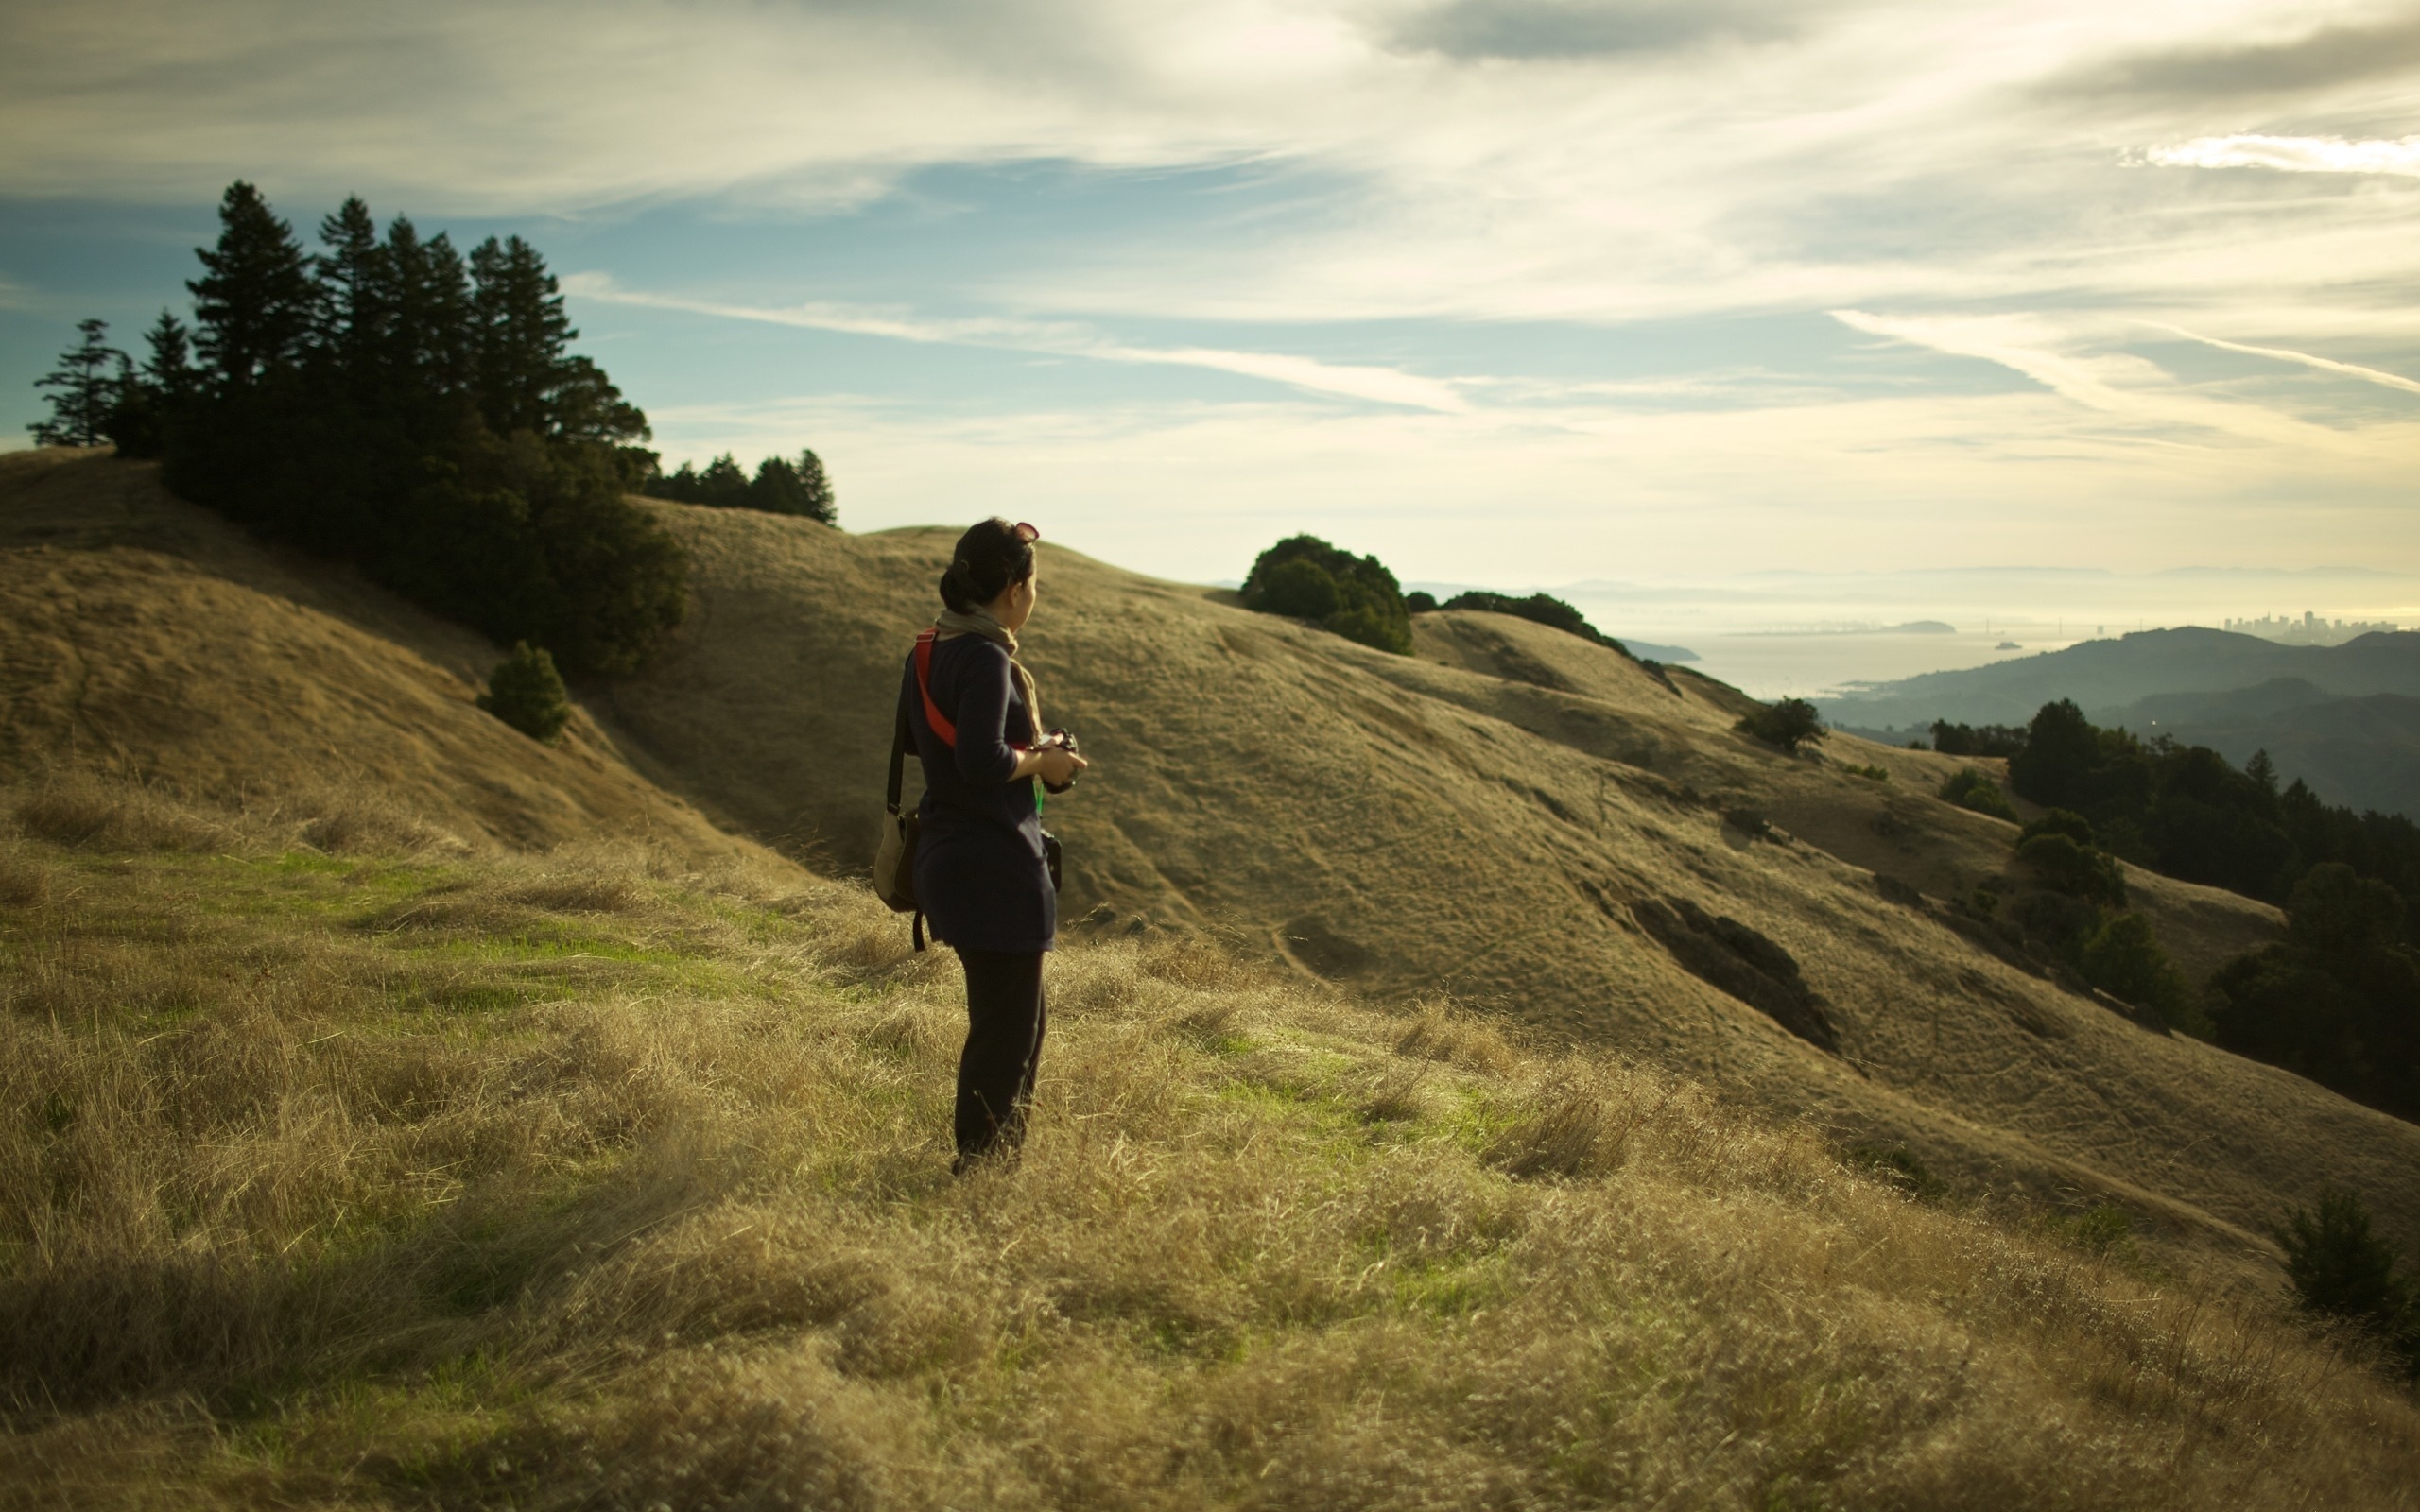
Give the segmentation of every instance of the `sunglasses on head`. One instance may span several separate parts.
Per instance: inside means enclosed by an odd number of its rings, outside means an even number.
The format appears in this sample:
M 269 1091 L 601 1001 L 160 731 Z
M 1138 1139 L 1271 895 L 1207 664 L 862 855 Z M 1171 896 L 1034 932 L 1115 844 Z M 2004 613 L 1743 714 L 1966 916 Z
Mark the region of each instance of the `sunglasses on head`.
M 1016 539 L 1022 543 L 1031 544 L 1042 539 L 1038 528 L 1028 523 L 1019 522 L 1012 526 Z

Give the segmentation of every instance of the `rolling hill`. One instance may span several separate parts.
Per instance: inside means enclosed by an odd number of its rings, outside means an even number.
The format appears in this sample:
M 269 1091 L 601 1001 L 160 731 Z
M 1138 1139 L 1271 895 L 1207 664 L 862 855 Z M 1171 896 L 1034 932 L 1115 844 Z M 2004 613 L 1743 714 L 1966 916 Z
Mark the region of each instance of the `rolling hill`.
M 1377 1004 L 1448 996 L 1540 1041 L 1580 1043 L 1676 1070 L 1772 1112 L 1807 1115 L 1843 1141 L 1906 1145 L 1964 1190 L 2125 1209 L 2154 1242 L 2273 1286 L 2266 1225 L 2323 1176 L 2365 1191 L 2393 1232 L 2420 1237 L 2420 1132 L 2288 1074 L 2165 1033 L 1978 946 L 1944 904 L 2004 865 L 2011 830 L 1929 797 L 1954 761 L 1840 739 L 1830 760 L 1789 760 L 1731 733 L 1742 696 L 1677 669 L 1665 680 L 1614 651 L 1502 615 L 1422 615 L 1415 657 L 1394 658 L 1241 609 L 1228 593 L 1146 578 L 1052 546 L 1028 649 L 1051 719 L 1080 731 L 1097 770 L 1047 815 L 1069 847 L 1072 935 L 1204 936 Z M 52 454 L 0 462 L 9 643 L 10 774 L 93 759 L 183 791 L 268 797 L 337 780 L 408 794 L 465 835 L 527 850 L 594 829 L 636 834 L 701 860 L 751 850 L 759 839 L 843 875 L 866 859 L 901 655 L 928 610 L 948 532 L 917 529 L 856 537 L 801 520 L 659 505 L 694 555 L 694 614 L 647 673 L 582 692 L 589 717 L 559 750 L 530 747 L 472 707 L 473 679 L 496 653 L 337 572 L 267 553 L 162 493 L 147 467 Z M 2196 978 L 2276 929 L 2274 912 L 2230 895 L 2135 872 L 2129 882 L 2172 952 Z
M 2335 646 L 2290 646 L 2238 633 L 2197 627 L 2140 631 L 1966 670 L 1931 673 L 1875 686 L 1824 702 L 1824 713 L 1836 722 L 1867 729 L 1924 728 L 1939 717 L 1964 723 L 2023 724 L 2043 703 L 2069 697 L 2088 712 L 2115 709 L 2154 696 L 2246 689 L 2279 679 L 2300 679 L 2325 694 L 2345 696 L 2389 694 L 2420 696 L 2420 632 L 2374 632 Z
M 2302 779 L 2325 801 L 2359 809 L 2420 816 L 2420 632 L 2374 632 L 2335 646 L 2288 646 L 2242 634 L 2189 627 L 2135 633 L 1969 670 L 1922 675 L 1824 700 L 1824 713 L 1835 724 L 1884 737 L 1926 730 L 1936 718 L 1972 724 L 2023 725 L 2046 702 L 2071 698 L 2097 723 L 2212 747 L 2238 765 L 2265 748 L 2286 780 Z

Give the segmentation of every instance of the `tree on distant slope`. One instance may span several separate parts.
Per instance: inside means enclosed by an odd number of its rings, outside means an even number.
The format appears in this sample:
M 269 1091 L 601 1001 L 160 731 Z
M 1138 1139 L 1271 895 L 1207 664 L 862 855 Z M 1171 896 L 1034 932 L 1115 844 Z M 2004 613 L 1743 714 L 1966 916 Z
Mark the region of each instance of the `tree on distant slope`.
M 1554 627 L 1591 642 L 1629 653 L 1619 642 L 1599 632 L 1572 604 L 1541 592 L 1523 597 L 1476 590 L 1462 593 L 1441 605 L 1446 610 L 1477 610 L 1512 615 Z
M 750 507 L 769 512 L 803 516 L 829 524 L 837 524 L 837 509 L 833 490 L 817 453 L 803 449 L 796 463 L 776 455 L 764 459 L 750 488 Z
M 1817 708 L 1807 700 L 1791 697 L 1754 710 L 1736 723 L 1736 730 L 1789 754 L 1796 755 L 1803 747 L 1823 740 L 1826 735 Z
M 2221 970 L 2212 982 L 2218 1042 L 2228 1048 L 2290 1069 L 2363 1102 L 2410 1118 L 2420 1118 L 2420 954 L 2405 943 L 2405 903 L 2386 882 L 2359 876 L 2348 865 L 2330 863 L 2314 867 L 2296 886 L 2288 903 L 2289 927 L 2286 941 L 2238 957 Z
M 1300 535 L 1283 540 L 1258 556 L 1241 592 L 1247 607 L 1258 611 L 1311 620 L 1332 632 L 1382 650 L 1408 655 L 1411 648 L 1409 617 L 1396 577 L 1373 556 L 1356 557 L 1314 536 Z
M 59 392 L 43 396 L 52 412 L 49 418 L 27 425 L 37 445 L 86 447 L 100 444 L 107 437 L 110 419 L 118 403 L 119 384 L 113 369 L 124 366 L 125 354 L 106 343 L 107 322 L 96 318 L 78 321 L 79 343 L 61 352 L 57 369 L 35 384 L 38 388 L 58 388 Z

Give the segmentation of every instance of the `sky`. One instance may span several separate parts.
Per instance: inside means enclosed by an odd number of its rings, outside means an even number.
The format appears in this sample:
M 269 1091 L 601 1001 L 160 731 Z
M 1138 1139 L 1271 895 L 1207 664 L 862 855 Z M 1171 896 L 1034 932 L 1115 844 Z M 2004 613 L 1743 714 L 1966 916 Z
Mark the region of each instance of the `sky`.
M 1010 515 L 1106 560 L 1187 581 L 1239 579 L 1263 545 L 1302 529 L 1383 558 L 1405 579 L 1514 587 L 2018 568 L 2391 573 L 2420 572 L 2420 4 L 1828 0 L 607 0 L 354 7 L 301 0 L 22 0 L 0 9 L 0 425 L 21 445 L 41 374 L 88 314 L 127 341 L 182 293 L 226 183 L 249 178 L 306 234 L 348 193 L 460 241 L 522 232 L 562 276 L 583 346 L 648 412 L 666 462 L 816 449 L 852 529 Z M 2247 592 L 2238 611 L 2387 612 L 2419 604 L 2321 602 Z

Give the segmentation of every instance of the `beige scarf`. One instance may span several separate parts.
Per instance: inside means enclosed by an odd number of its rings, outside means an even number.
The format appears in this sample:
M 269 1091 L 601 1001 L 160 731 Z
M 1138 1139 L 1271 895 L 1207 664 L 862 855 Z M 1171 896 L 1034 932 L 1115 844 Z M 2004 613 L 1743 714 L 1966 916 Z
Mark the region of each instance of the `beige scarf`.
M 962 613 L 945 609 L 935 620 L 936 642 L 968 634 L 980 636 L 1002 645 L 1010 654 L 1011 665 L 1031 723 L 1034 739 L 1038 741 L 1044 731 L 1033 678 L 1016 658 L 1019 644 L 1014 633 L 995 618 L 979 608 Z

